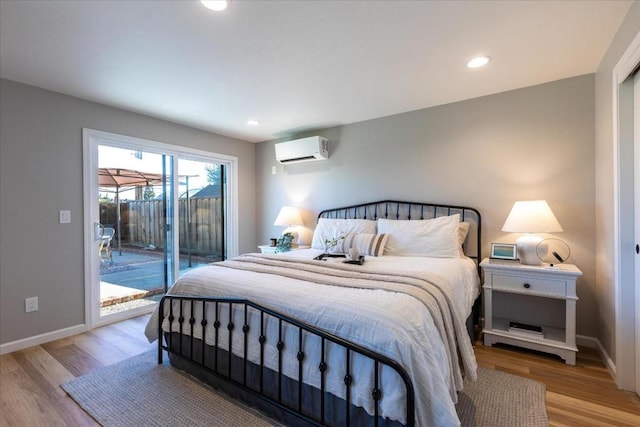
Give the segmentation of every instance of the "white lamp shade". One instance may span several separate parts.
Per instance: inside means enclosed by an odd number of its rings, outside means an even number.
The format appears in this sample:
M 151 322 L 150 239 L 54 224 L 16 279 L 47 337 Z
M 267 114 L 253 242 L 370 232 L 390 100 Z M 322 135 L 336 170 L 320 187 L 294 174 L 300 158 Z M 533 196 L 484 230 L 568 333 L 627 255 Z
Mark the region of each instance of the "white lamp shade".
M 563 230 L 550 208 L 548 204 L 545 200 L 537 200 L 533 201 L 516 201 L 502 228 L 503 232 L 524 233 L 543 233 L 562 232 Z
M 285 226 L 287 227 L 304 225 L 300 214 L 298 209 L 294 207 L 285 206 L 281 208 L 281 209 L 274 223 L 275 226 Z
M 562 228 L 545 200 L 537 200 L 533 201 L 516 201 L 502 228 L 503 232 L 524 233 L 543 233 L 562 232 Z M 517 239 L 516 243 L 518 255 L 520 263 L 528 265 L 539 265 L 542 263 L 537 253 L 538 245 L 544 240 L 540 237 L 531 234 L 527 234 Z

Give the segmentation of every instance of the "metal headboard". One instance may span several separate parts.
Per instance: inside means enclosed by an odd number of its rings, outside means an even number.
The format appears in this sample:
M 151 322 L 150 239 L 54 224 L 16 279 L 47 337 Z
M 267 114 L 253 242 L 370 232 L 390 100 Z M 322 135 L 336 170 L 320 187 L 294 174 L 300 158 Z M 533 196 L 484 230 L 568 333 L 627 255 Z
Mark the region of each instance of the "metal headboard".
M 318 218 L 366 219 L 376 220 L 380 218 L 400 220 L 422 220 L 451 215 L 460 214 L 461 220 L 470 224 L 469 232 L 463 246 L 463 250 L 466 256 L 475 260 L 478 265 L 481 260 L 481 216 L 478 210 L 472 207 L 418 202 L 384 200 L 325 210 L 319 213 Z

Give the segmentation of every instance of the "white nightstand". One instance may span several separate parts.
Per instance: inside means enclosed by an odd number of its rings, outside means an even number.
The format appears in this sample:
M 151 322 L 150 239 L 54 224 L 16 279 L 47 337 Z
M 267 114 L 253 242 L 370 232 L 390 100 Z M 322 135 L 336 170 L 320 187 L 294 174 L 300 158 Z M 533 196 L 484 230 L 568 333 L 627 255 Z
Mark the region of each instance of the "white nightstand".
M 276 253 L 276 248 L 275 246 L 265 245 L 259 245 L 258 248 L 260 249 L 261 253 Z M 308 246 L 300 245 L 296 247 L 292 247 L 291 250 L 309 249 L 312 246 Z
M 577 349 L 575 340 L 576 330 L 576 279 L 583 274 L 574 264 L 563 264 L 552 267 L 523 265 L 516 262 L 484 259 L 480 265 L 484 271 L 484 344 L 490 346 L 496 343 L 503 343 L 558 355 L 565 360 L 567 364 L 575 365 Z M 543 336 L 525 332 L 510 331 L 510 321 L 543 327 Z

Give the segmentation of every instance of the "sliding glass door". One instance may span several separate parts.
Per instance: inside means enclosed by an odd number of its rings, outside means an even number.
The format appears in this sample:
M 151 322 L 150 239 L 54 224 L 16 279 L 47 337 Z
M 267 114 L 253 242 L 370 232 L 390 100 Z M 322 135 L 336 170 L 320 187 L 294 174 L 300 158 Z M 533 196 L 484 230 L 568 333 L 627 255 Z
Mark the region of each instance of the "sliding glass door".
M 99 144 L 98 149 L 98 166 L 97 171 L 99 196 L 96 201 L 99 209 L 99 241 L 97 255 L 99 259 L 100 285 L 96 288 L 99 294 L 100 318 L 153 304 L 159 300 L 173 280 L 173 235 L 170 231 L 173 220 L 173 180 L 174 160 L 173 156 L 104 144 Z
M 178 197 L 179 271 L 180 275 L 189 270 L 209 263 L 225 259 L 225 165 L 204 160 L 181 158 L 178 161 Z
M 177 277 L 190 269 L 224 259 L 236 248 L 235 213 L 233 198 L 233 185 L 229 185 L 229 171 L 235 169 L 236 159 L 125 136 L 90 130 L 84 130 L 85 214 L 85 268 L 87 316 L 92 325 L 107 323 L 151 311 Z

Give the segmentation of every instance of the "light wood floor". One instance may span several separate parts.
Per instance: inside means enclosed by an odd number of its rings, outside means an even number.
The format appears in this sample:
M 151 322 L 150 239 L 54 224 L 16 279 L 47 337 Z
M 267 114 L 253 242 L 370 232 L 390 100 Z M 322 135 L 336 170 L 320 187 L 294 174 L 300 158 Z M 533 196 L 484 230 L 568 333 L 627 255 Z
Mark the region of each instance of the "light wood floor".
M 142 332 L 149 316 L 144 316 L 96 329 L 90 332 L 5 355 L 0 356 L 0 426 L 88 426 L 97 424 L 72 401 L 59 386 L 65 382 L 101 367 L 109 365 L 154 348 L 155 344 L 148 344 Z M 575 368 L 554 357 L 506 347 L 488 347 L 478 344 L 475 349 L 479 365 L 540 381 L 547 385 L 546 397 L 549 417 L 551 426 L 640 426 L 640 398 L 635 394 L 618 390 L 595 351 L 581 348 Z

